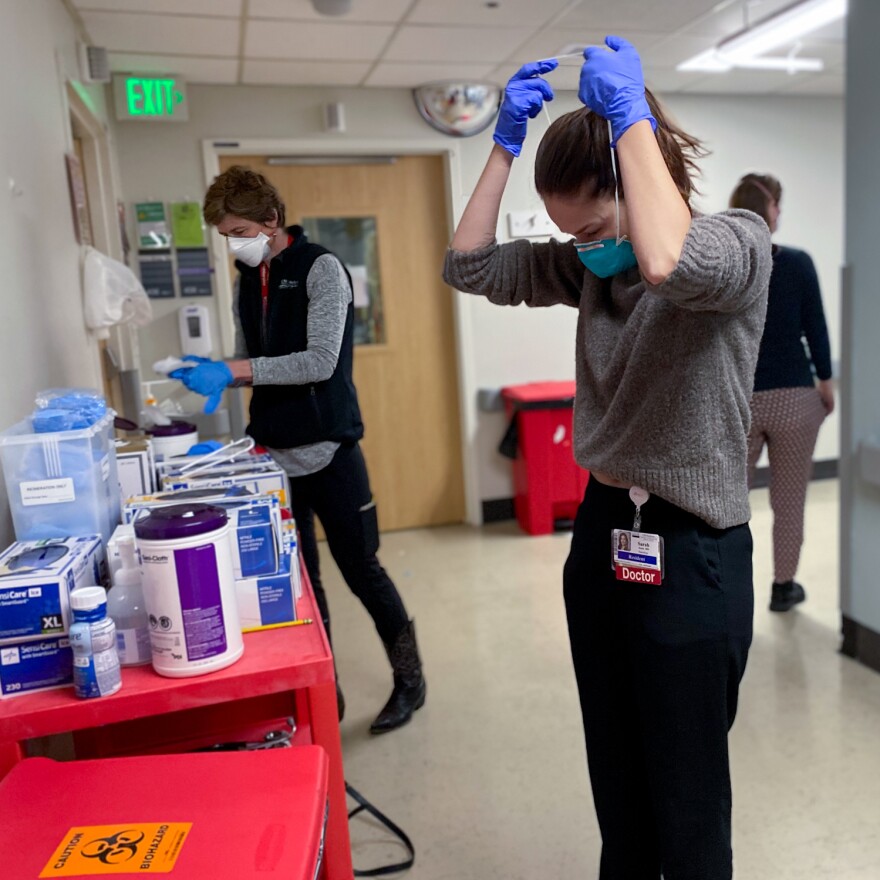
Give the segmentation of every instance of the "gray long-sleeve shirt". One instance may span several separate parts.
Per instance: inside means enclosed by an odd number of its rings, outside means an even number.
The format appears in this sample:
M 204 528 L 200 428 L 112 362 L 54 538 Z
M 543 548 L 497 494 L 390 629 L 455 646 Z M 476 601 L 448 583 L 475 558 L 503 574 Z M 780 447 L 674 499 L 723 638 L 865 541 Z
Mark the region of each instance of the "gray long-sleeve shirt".
M 324 254 L 316 259 L 307 275 L 306 290 L 309 301 L 307 329 L 307 350 L 277 357 L 262 357 L 250 359 L 253 375 L 253 385 L 304 385 L 328 380 L 336 369 L 349 305 L 352 299 L 352 291 L 343 267 L 339 260 L 331 254 Z M 321 470 L 329 464 L 339 447 L 335 441 L 323 441 L 290 449 L 269 449 L 272 456 L 291 477 L 303 476 Z M 247 348 L 241 324 L 238 305 L 238 291 L 236 287 L 233 304 L 236 358 L 248 358 Z
M 749 401 L 766 310 L 771 261 L 770 232 L 762 219 L 746 210 L 694 217 L 677 266 L 661 285 L 647 285 L 636 268 L 602 280 L 583 267 L 571 242 L 493 244 L 470 252 L 447 251 L 444 280 L 461 290 L 484 295 L 495 304 L 539 307 L 563 304 L 579 309 L 575 358 L 577 383 L 574 417 L 574 453 L 582 467 L 604 472 L 625 483 L 639 486 L 700 517 L 716 528 L 727 528 L 747 521 L 750 515 L 746 471 L 746 441 L 750 418 Z

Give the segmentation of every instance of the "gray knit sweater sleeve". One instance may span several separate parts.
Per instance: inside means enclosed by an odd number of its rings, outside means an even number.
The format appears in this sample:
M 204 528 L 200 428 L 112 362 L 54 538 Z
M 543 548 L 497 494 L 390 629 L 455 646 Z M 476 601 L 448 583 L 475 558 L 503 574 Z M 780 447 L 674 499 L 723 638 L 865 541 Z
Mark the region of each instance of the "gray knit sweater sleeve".
M 766 268 L 770 258 L 768 230 L 763 219 L 750 211 L 733 209 L 720 214 L 694 217 L 685 240 L 679 261 L 672 273 L 659 285 L 645 285 L 648 292 L 668 300 L 685 309 L 729 313 L 741 312 L 767 293 L 756 281 Z
M 533 244 L 525 239 L 501 245 L 495 242 L 487 246 L 466 252 L 448 249 L 442 276 L 448 284 L 462 291 L 482 295 L 496 305 L 518 305 L 523 303 L 531 307 L 543 307 L 561 304 L 577 307 L 585 284 L 585 269 L 571 243 L 552 240 L 546 243 Z
M 307 350 L 282 356 L 252 358 L 253 385 L 303 385 L 326 381 L 332 376 L 338 362 L 348 307 L 352 299 L 352 292 L 342 264 L 331 254 L 325 254 L 316 259 L 307 277 L 306 289 L 309 300 L 307 332 Z M 236 352 L 247 357 L 240 320 L 236 292 L 233 308 L 236 334 Z

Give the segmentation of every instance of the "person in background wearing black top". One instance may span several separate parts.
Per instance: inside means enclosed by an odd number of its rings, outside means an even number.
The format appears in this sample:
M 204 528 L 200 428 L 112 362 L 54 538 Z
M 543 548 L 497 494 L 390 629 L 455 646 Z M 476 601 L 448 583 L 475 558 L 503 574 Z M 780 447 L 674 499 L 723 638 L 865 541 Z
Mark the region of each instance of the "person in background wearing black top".
M 786 612 L 806 598 L 805 589 L 795 581 L 803 538 L 806 491 L 812 470 L 812 457 L 820 425 L 835 407 L 829 340 L 816 271 L 811 257 L 804 251 L 774 244 L 767 316 L 758 359 L 751 408 L 752 416 L 748 455 L 750 480 L 766 443 L 770 467 L 770 502 L 774 514 L 773 535 L 774 569 L 770 611 Z M 748 174 L 739 181 L 730 198 L 730 207 L 749 209 L 763 217 L 772 233 L 777 230 L 782 190 L 780 182 L 772 175 Z
M 354 310 L 350 276 L 338 258 L 322 246 L 309 242 L 301 226 L 284 227 L 285 207 L 277 190 L 265 177 L 244 166 L 233 166 L 213 180 L 204 200 L 203 217 L 226 238 L 240 276 L 233 311 L 236 329 L 235 359 L 224 361 L 204 361 L 171 374 L 215 406 L 226 387 L 233 384 L 253 386 L 248 433 L 271 452 L 290 477 L 291 508 L 300 532 L 301 550 L 329 639 L 330 613 L 321 580 L 313 514 L 318 516 L 326 533 L 328 546 L 348 586 L 368 611 L 384 644 L 392 668 L 394 684 L 392 695 L 370 729 L 373 734 L 393 730 L 408 722 L 425 701 L 425 684 L 413 626 L 396 587 L 378 561 L 379 535 L 376 506 L 371 494 L 365 461 L 358 442 L 365 433 L 352 376 Z M 344 699 L 337 683 L 340 720 L 344 712 Z

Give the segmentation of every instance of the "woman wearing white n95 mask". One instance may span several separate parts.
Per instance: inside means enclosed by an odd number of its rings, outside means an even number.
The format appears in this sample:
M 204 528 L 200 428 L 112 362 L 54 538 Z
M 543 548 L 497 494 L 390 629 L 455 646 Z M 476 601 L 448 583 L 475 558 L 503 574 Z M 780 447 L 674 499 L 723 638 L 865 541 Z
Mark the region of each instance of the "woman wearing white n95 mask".
M 563 586 L 594 800 L 602 839 L 600 880 L 711 880 L 729 880 L 732 874 L 730 781 L 727 742 L 751 639 L 753 600 L 746 453 L 751 388 L 766 307 L 771 252 L 767 226 L 752 213 L 734 210 L 711 216 L 694 216 L 690 208 L 694 159 L 701 154 L 699 142 L 674 125 L 644 85 L 639 55 L 626 40 L 608 36 L 605 47 L 587 47 L 578 94 L 586 107 L 556 119 L 545 133 L 536 155 L 535 185 L 551 218 L 573 241 L 496 243 L 495 234 L 502 195 L 528 125 L 554 93 L 542 76 L 556 67 L 555 59 L 524 66 L 508 84 L 496 127 L 494 147 L 453 238 L 444 269 L 447 283 L 501 305 L 570 306 L 578 312 L 574 456 L 592 475 L 575 523 Z
M 413 627 L 399 593 L 378 560 L 379 536 L 376 506 L 372 498 L 366 464 L 359 445 L 364 430 L 352 375 L 354 310 L 351 280 L 342 263 L 327 249 L 309 242 L 301 226 L 284 227 L 285 207 L 276 189 L 265 177 L 243 166 L 233 166 L 214 180 L 205 197 L 203 212 L 206 221 L 227 238 L 239 272 L 238 293 L 235 300 L 236 354 L 232 361 L 203 363 L 172 373 L 192 389 L 211 398 L 233 383 L 253 386 L 248 433 L 271 452 L 290 477 L 291 508 L 300 532 L 302 552 L 328 636 L 330 632 L 329 607 L 321 579 L 313 516 L 317 514 L 326 532 L 329 548 L 346 582 L 370 614 L 385 647 L 393 672 L 393 693 L 371 727 L 371 733 L 384 733 L 406 724 L 425 701 L 425 684 Z M 340 719 L 345 704 L 337 684 Z

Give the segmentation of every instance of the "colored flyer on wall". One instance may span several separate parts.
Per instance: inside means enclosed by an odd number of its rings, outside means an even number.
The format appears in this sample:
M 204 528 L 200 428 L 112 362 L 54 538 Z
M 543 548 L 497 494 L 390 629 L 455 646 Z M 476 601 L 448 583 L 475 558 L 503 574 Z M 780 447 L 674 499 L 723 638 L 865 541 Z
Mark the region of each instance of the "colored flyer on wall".
M 160 202 L 135 203 L 135 209 L 137 224 L 138 246 L 140 250 L 166 249 L 170 247 L 170 234 L 167 221 L 164 203 Z
M 184 201 L 171 203 L 171 222 L 173 243 L 176 248 L 201 248 L 205 246 L 205 234 L 202 219 L 201 205 L 197 202 Z
M 74 827 L 67 832 L 40 874 L 39 878 L 74 877 L 117 874 L 133 874 L 146 875 L 172 872 L 193 823 L 170 823 L 140 823 Z

